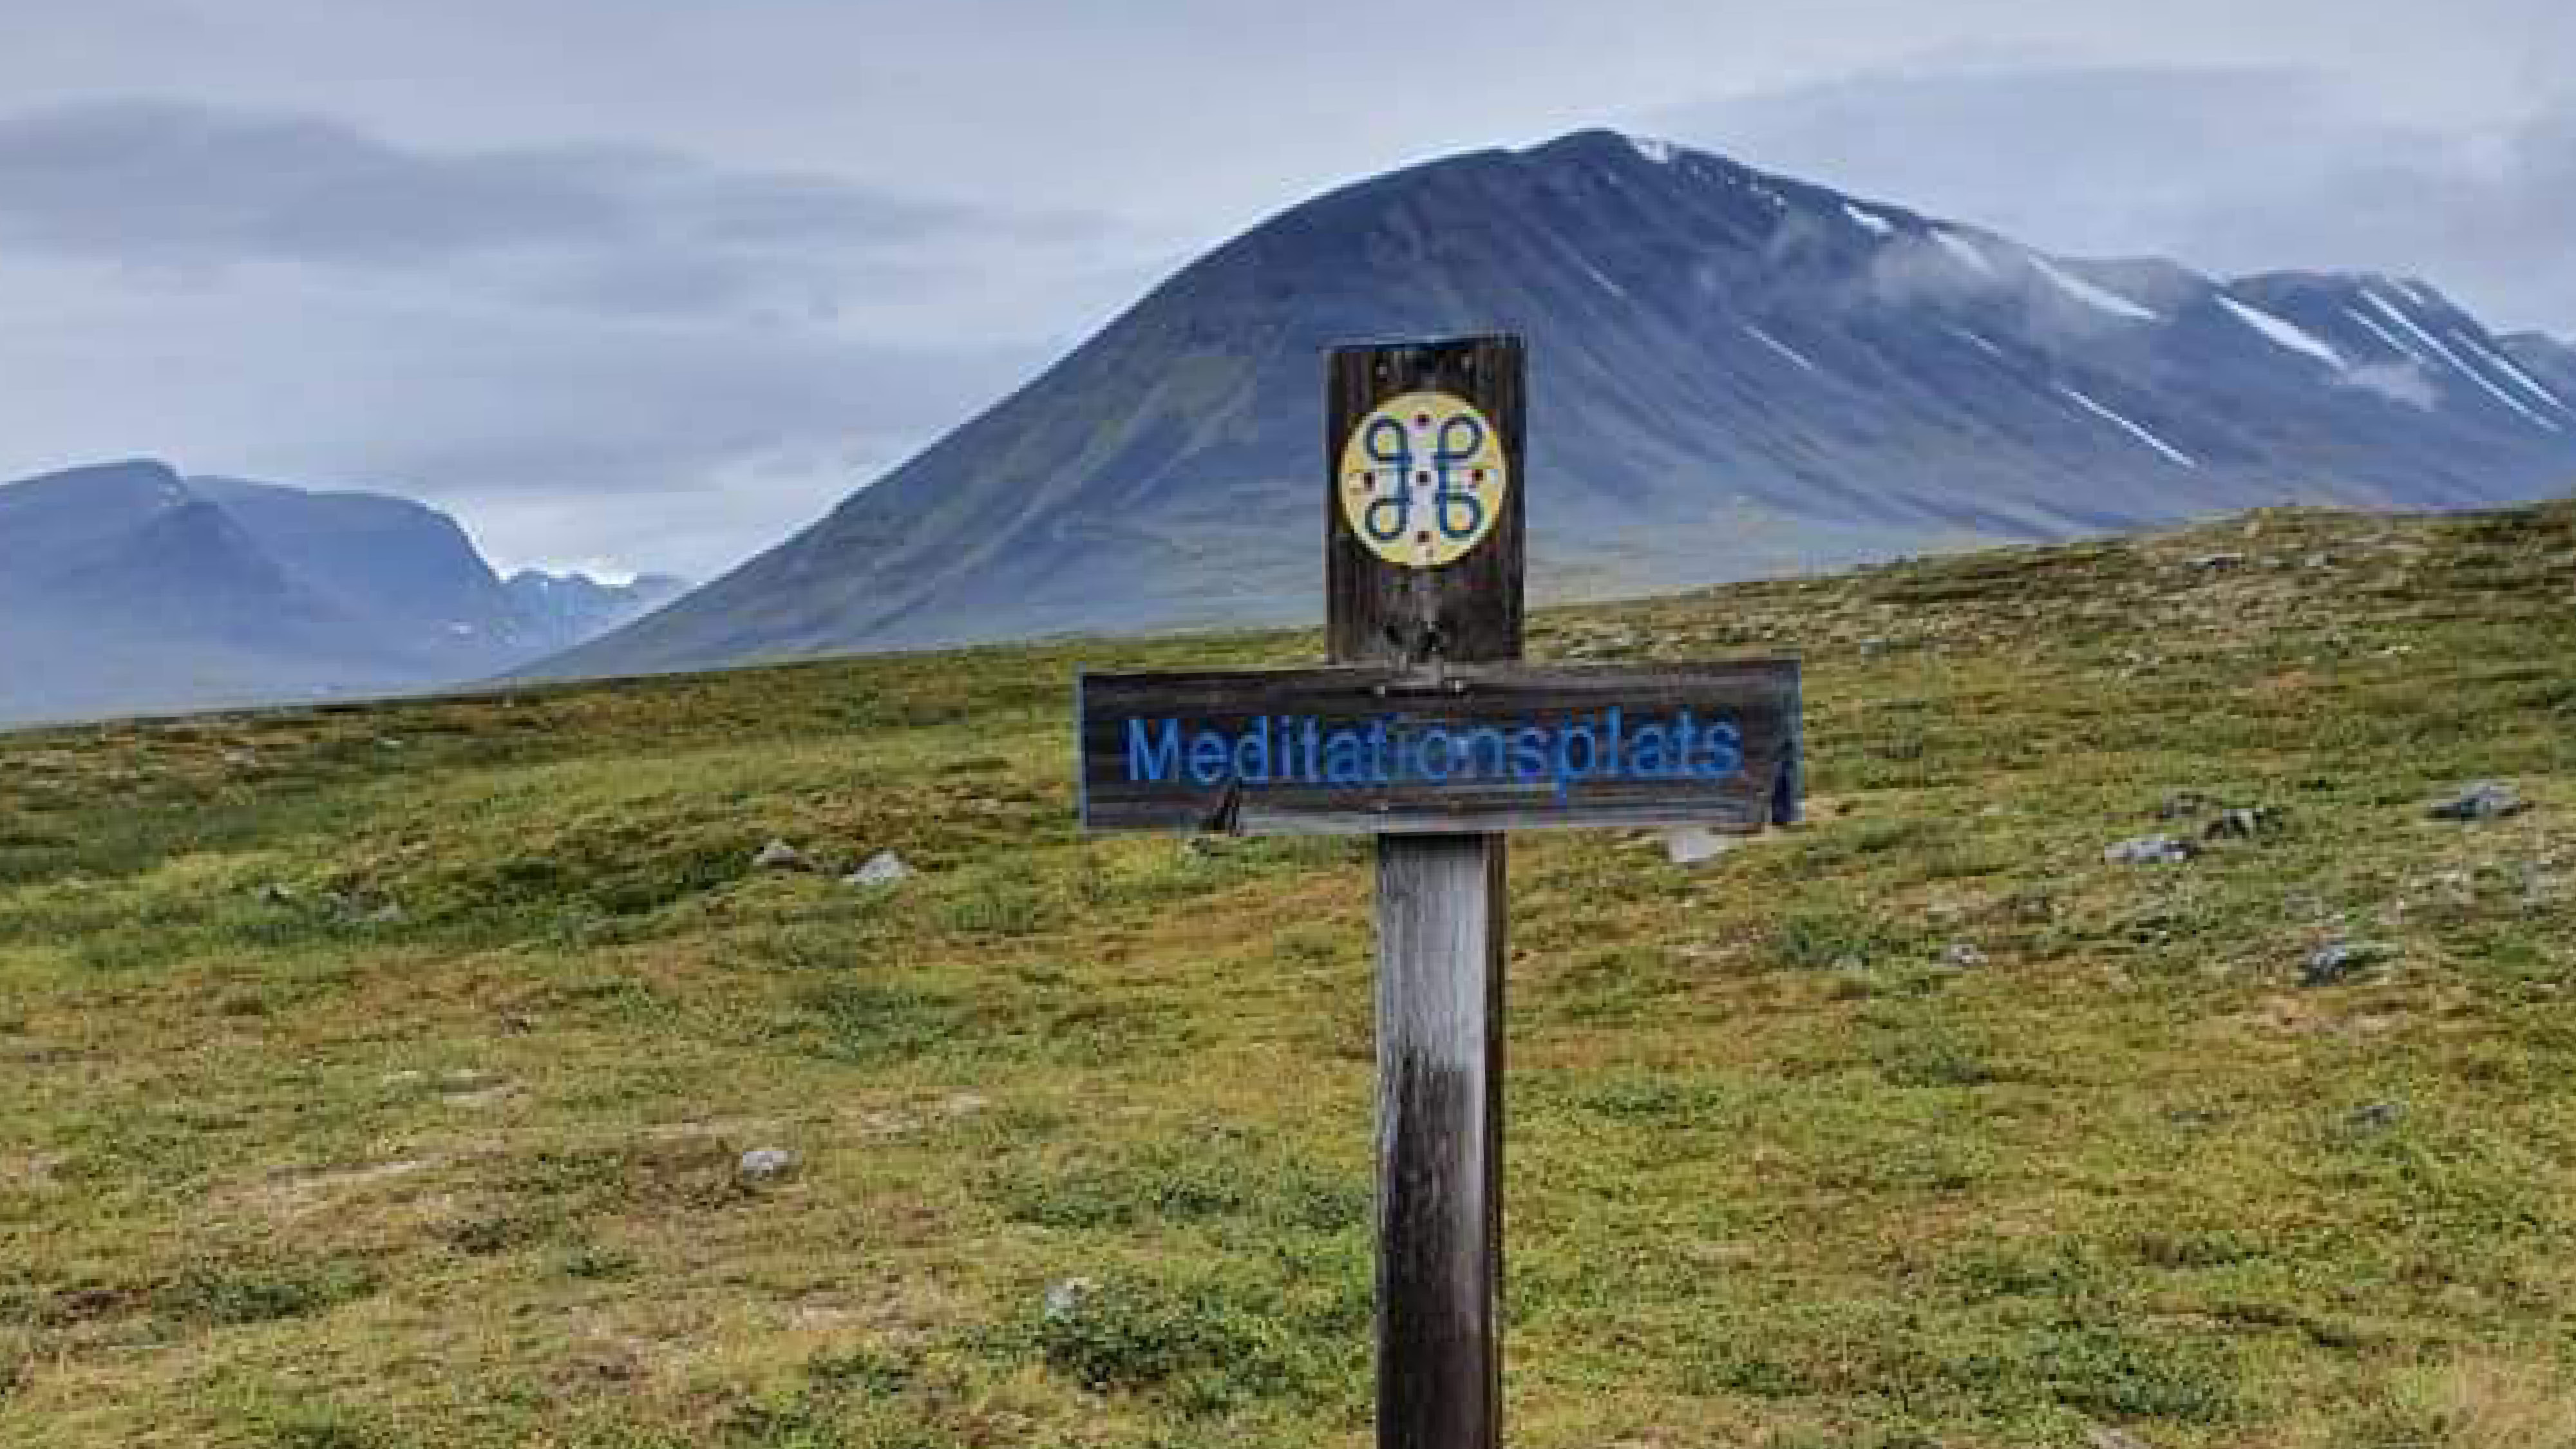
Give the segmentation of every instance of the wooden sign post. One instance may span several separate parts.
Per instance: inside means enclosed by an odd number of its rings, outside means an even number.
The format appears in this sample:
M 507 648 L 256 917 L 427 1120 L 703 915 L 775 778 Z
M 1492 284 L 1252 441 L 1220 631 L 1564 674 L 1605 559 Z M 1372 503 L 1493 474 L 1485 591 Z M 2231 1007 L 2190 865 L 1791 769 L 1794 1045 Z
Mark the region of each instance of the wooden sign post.
M 1378 1436 L 1381 1449 L 1495 1449 L 1499 1447 L 1503 989 L 1506 946 L 1504 830 L 1579 825 L 1697 824 L 1747 832 L 1794 819 L 1800 781 L 1799 674 L 1794 660 L 1593 667 L 1523 665 L 1524 348 L 1511 336 L 1340 348 L 1329 359 L 1325 529 L 1330 667 L 1314 670 L 1084 676 L 1080 685 L 1081 812 L 1085 829 L 1364 833 L 1377 835 Z

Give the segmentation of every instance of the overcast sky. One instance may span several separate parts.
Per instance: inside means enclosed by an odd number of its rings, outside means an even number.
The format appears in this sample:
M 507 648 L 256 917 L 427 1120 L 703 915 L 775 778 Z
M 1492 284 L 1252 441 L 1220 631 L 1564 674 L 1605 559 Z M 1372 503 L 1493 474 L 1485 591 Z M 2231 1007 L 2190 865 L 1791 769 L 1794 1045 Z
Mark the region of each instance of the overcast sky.
M 1405 8 L 1339 3 L 874 3 L 870 0 L 12 0 L 0 27 L 0 477 L 142 453 L 197 471 L 404 491 L 456 512 L 496 561 L 713 574 L 776 541 L 1024 379 L 1186 258 L 1305 195 L 1412 160 L 1603 124 L 1671 137 L 2079 254 L 2165 253 L 2212 271 L 2347 265 L 2426 276 L 2499 326 L 2576 333 L 2576 7 L 2559 0 L 2283 0 L 1541 3 Z

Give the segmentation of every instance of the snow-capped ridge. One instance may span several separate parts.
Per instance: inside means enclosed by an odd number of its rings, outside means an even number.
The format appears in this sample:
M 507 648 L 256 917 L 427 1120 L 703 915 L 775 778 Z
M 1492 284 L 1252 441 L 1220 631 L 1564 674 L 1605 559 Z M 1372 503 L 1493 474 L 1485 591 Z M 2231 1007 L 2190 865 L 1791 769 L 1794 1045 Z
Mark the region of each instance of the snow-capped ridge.
M 2538 426 L 2554 431 L 2563 431 L 2561 425 L 2539 414 L 2465 362 L 2457 353 L 2408 315 L 2405 310 L 2372 289 L 2364 288 L 2361 296 L 2384 316 L 2440 355 L 2452 368 L 2498 401 Z

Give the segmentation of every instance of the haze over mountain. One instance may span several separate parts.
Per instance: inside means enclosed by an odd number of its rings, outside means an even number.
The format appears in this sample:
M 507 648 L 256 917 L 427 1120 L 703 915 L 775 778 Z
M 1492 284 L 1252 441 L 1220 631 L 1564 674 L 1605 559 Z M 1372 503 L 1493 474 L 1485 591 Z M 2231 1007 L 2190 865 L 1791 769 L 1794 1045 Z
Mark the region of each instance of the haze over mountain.
M 1532 583 L 1545 596 L 1604 595 L 1812 568 L 1981 540 L 2053 539 L 2286 500 L 2411 509 L 2466 507 L 2548 494 L 2576 484 L 2576 389 L 2565 346 L 2531 333 L 2508 345 L 2424 281 L 2289 271 L 2217 281 L 2163 260 L 2082 261 L 2052 256 L 1991 233 L 1653 141 L 1589 130 L 1529 150 L 1468 153 L 1355 184 L 1290 209 L 1188 266 L 1047 372 L 787 541 L 673 607 L 538 666 L 548 675 L 676 670 L 819 652 L 1311 617 L 1319 605 L 1320 354 L 1350 340 L 1505 328 L 1530 338 Z
M 368 492 L 320 491 L 223 477 L 183 477 L 161 461 L 135 460 L 77 468 L 0 486 L 0 722 L 407 690 L 477 679 L 579 641 L 674 595 L 677 581 L 647 578 L 618 588 L 583 579 L 523 574 L 504 585 L 451 517 L 413 501 Z

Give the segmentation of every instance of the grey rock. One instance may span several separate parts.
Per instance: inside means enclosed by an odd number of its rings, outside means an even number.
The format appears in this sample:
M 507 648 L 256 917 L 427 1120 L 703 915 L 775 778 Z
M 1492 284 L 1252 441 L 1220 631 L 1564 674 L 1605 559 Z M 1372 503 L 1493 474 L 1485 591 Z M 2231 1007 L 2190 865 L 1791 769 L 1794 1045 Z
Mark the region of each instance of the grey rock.
M 1057 1282 L 1046 1289 L 1043 1298 L 1044 1317 L 1051 1322 L 1061 1322 L 1072 1318 L 1080 1309 L 1085 1299 L 1096 1291 L 1097 1283 L 1089 1277 L 1077 1276 Z
M 1965 942 L 1953 942 L 1945 947 L 1940 958 L 1940 963 L 1943 967 L 1956 970 L 1968 970 L 1983 966 L 1987 959 L 1985 953 L 1973 944 Z
M 2104 849 L 2103 856 L 2106 863 L 2140 865 L 2173 864 L 2188 862 L 2201 851 L 2194 842 L 2160 834 L 2122 840 Z
M 2203 832 L 2205 839 L 2256 839 L 2277 831 L 2282 816 L 2276 808 L 2265 806 L 2231 808 L 2223 811 L 2208 823 Z
M 2431 806 L 2428 812 L 2432 818 L 2458 820 L 2482 820 L 2499 818 L 2519 813 L 2529 807 L 2512 786 L 2497 781 L 2480 781 L 2465 787 L 2456 796 Z
M 2147 1442 L 2121 1429 L 2109 1426 L 2094 1425 L 2086 1427 L 2085 1434 L 2088 1449 L 2151 1449 Z
M 895 884 L 917 873 L 893 850 L 880 850 L 859 867 L 843 877 L 844 883 L 857 886 L 878 886 Z
M 752 864 L 756 869 L 801 870 L 809 868 L 809 863 L 804 853 L 780 839 L 772 838 L 753 855 Z
M 793 1172 L 798 1165 L 798 1157 L 792 1152 L 783 1148 L 765 1147 L 748 1150 L 741 1155 L 738 1164 L 738 1173 L 745 1181 L 760 1182 L 777 1180 Z
M 2374 943 L 2334 941 L 2319 946 L 2309 953 L 2303 963 L 2299 984 L 2306 987 L 2325 986 L 2342 980 L 2384 959 L 2390 954 L 2387 947 Z
M 2173 820 L 2200 815 L 2218 802 L 2200 791 L 2184 790 L 2170 794 L 2160 803 L 2157 813 L 2160 819 Z
M 2211 570 L 2231 568 L 2245 564 L 2248 556 L 2240 552 L 2218 552 L 2193 557 L 2185 561 L 2189 566 L 2196 569 Z
M 2402 1105 L 2394 1102 L 2375 1102 L 2356 1108 L 2349 1114 L 2348 1121 L 2352 1126 L 2368 1129 L 2385 1129 L 2393 1126 L 2402 1119 L 2404 1112 Z
M 1666 830 L 1661 836 L 1668 860 L 1675 865 L 1697 865 L 1717 858 L 1734 849 L 1740 842 L 1735 838 L 1704 826 L 1687 826 Z

